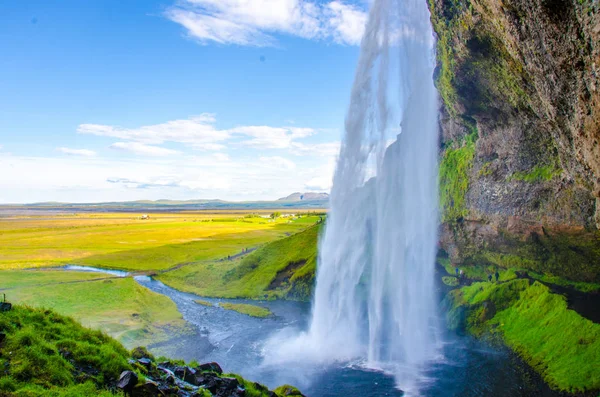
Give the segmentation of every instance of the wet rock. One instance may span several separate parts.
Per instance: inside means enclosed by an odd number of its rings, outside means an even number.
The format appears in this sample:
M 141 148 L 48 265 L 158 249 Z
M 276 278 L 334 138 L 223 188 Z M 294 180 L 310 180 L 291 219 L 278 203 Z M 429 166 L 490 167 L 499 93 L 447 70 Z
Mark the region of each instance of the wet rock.
M 152 361 L 150 359 L 146 358 L 142 358 L 138 360 L 137 361 L 137 362 L 148 369 L 150 369 L 152 365 Z
M 155 382 L 150 380 L 146 380 L 146 382 L 142 385 L 138 385 L 132 389 L 132 397 L 154 397 L 166 395 L 159 389 L 159 385 Z
M 138 381 L 138 375 L 132 371 L 123 371 L 120 376 L 118 382 L 117 387 L 122 390 L 126 393 L 130 393 L 136 385 Z
M 209 363 L 202 364 L 197 367 L 198 372 L 199 371 L 210 371 L 215 372 L 219 374 L 223 373 L 222 369 L 218 363 L 214 362 Z
M 193 369 L 189 367 L 178 367 L 173 371 L 176 377 L 184 381 L 193 385 L 195 385 L 195 380 L 196 370 Z

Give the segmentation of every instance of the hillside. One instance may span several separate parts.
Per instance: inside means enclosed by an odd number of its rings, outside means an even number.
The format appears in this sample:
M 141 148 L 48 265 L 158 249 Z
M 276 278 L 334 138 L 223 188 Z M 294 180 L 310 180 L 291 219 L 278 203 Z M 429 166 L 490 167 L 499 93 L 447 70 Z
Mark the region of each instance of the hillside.
M 12 310 L 0 313 L 0 396 L 50 396 L 65 397 L 122 395 L 122 391 L 129 392 L 134 396 L 201 396 L 221 395 L 234 396 L 278 396 L 277 390 L 284 395 L 302 395 L 297 389 L 286 385 L 272 392 L 262 385 L 248 381 L 236 375 L 224 374 L 218 364 L 212 363 L 201 365 L 162 358 L 157 360 L 143 348 L 137 348 L 130 352 L 113 339 L 98 331 L 93 331 L 83 327 L 72 319 L 48 310 L 16 306 Z
M 170 286 L 179 290 L 198 294 L 204 296 L 230 298 L 271 299 L 279 298 L 297 300 L 310 300 L 313 286 L 316 268 L 318 236 L 322 228 L 322 222 L 301 232 L 267 243 L 235 263 L 226 271 L 220 271 L 221 266 L 217 267 L 210 264 L 202 264 L 187 266 L 172 272 L 166 272 L 158 276 L 159 280 Z

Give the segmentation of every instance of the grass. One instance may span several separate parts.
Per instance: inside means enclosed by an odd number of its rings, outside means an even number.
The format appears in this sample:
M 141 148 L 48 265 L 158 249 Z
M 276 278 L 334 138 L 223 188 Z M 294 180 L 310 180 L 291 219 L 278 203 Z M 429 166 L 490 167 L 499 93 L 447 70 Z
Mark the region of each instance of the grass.
M 239 313 L 248 315 L 252 317 L 265 318 L 271 316 L 272 312 L 267 308 L 250 304 L 238 303 L 225 302 L 218 305 L 225 309 L 235 311 Z
M 194 302 L 200 305 L 209 307 L 213 307 L 214 305 L 213 303 L 208 301 L 202 300 L 194 300 Z
M 318 236 L 322 225 L 315 225 L 297 234 L 268 243 L 242 259 L 215 263 L 201 263 L 189 265 L 176 270 L 159 275 L 158 279 L 168 285 L 179 290 L 209 297 L 263 299 L 282 298 L 306 300 L 310 298 L 316 266 Z
M 167 383 L 164 374 L 157 370 L 157 361 L 168 361 L 173 365 L 197 368 L 199 363 L 187 363 L 177 360 L 169 360 L 163 357 L 156 359 L 143 348 L 137 348 L 130 352 L 118 342 L 102 332 L 88 329 L 69 317 L 63 316 L 51 310 L 39 309 L 15 305 L 11 311 L 0 313 L 0 333 L 5 337 L 0 342 L 0 396 L 50 397 L 94 397 L 123 396 L 118 392 L 113 392 L 115 384 L 122 371 L 131 370 L 137 373 L 139 379 L 143 380 L 147 377 Z M 276 393 L 270 392 L 267 387 L 247 380 L 235 374 L 222 375 L 236 378 L 244 389 L 244 395 L 250 397 L 301 395 L 297 389 L 287 385 L 278 388 Z M 150 359 L 150 365 L 146 367 L 128 360 L 131 358 L 139 359 L 143 357 Z M 146 395 L 142 388 L 143 382 L 139 382 L 132 395 Z M 212 395 L 208 390 L 200 389 L 197 394 L 208 397 Z
M 167 269 L 182 263 L 215 260 L 239 253 L 245 248 L 254 247 L 302 230 L 316 222 L 318 216 L 303 216 L 297 219 L 286 218 L 266 219 L 259 217 L 246 218 L 240 213 L 220 212 L 151 214 L 149 220 L 141 220 L 140 214 L 90 214 L 62 216 L 22 217 L 0 218 L 0 269 L 18 269 L 76 264 L 118 269 L 149 271 Z
M 562 295 L 552 294 L 549 288 L 538 282 L 531 283 L 525 279 L 519 279 L 499 284 L 482 282 L 451 292 L 452 306 L 450 315 L 460 315 L 462 309 L 468 312 L 464 316 L 469 330 L 477 335 L 489 334 L 499 336 L 528 363 L 541 374 L 546 382 L 555 389 L 573 393 L 600 390 L 600 374 L 597 370 L 600 366 L 600 326 L 568 309 L 566 300 Z
M 131 369 L 128 362 L 129 352 L 116 341 L 99 331 L 93 331 L 85 328 L 72 319 L 48 310 L 15 306 L 11 311 L 0 314 L 0 331 L 6 335 L 6 339 L 0 344 L 0 394 L 6 392 L 21 396 L 86 396 L 99 395 L 104 396 L 113 395 L 97 386 L 114 382 L 122 371 Z
M 13 289 L 5 291 L 10 301 L 35 307 L 51 308 L 61 314 L 73 317 L 86 326 L 103 331 L 116 338 L 129 347 L 148 344 L 168 339 L 173 332 L 185 332 L 186 324 L 172 301 L 165 296 L 155 293 L 140 285 L 131 278 L 116 278 L 94 281 L 89 280 L 99 276 L 81 272 L 37 271 L 1 271 L 0 276 L 0 289 L 10 285 Z M 60 284 L 66 280 L 73 283 Z

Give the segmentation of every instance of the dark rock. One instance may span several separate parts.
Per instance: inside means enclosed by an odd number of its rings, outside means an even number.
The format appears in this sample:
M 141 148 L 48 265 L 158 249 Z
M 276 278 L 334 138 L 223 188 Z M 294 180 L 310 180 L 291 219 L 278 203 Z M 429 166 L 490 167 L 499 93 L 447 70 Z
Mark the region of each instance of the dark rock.
M 210 371 L 215 372 L 219 374 L 223 374 L 223 371 L 219 364 L 215 362 L 209 362 L 211 363 L 207 363 L 199 365 L 196 369 L 199 371 Z
M 143 385 L 139 385 L 133 388 L 132 393 L 132 397 L 152 397 L 163 396 L 164 394 L 159 388 L 157 383 L 150 380 L 146 380 L 146 381 Z
M 137 374 L 131 371 L 123 371 L 120 376 L 118 382 L 117 387 L 127 393 L 130 393 L 136 385 L 138 381 L 138 377 Z
M 148 369 L 150 369 L 152 365 L 152 361 L 150 359 L 146 358 L 142 358 L 136 361 Z
M 188 383 L 195 385 L 195 380 L 196 370 L 193 369 L 189 367 L 178 367 L 173 371 L 176 377 Z
M 9 311 L 12 309 L 12 304 L 7 302 L 0 302 L 0 312 L 4 312 Z

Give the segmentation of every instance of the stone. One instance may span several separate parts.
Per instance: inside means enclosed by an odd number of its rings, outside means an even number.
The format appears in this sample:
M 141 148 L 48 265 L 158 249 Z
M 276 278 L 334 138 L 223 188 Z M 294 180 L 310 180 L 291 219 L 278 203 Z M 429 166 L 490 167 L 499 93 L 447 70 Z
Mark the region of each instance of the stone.
M 196 370 L 189 367 L 178 367 L 173 371 L 176 377 L 188 383 L 196 385 L 194 384 L 195 380 Z
M 138 375 L 132 371 L 123 371 L 120 376 L 117 385 L 118 388 L 122 390 L 126 393 L 130 393 L 136 385 L 138 381 Z
M 199 365 L 196 369 L 199 371 L 210 371 L 215 372 L 219 374 L 223 374 L 223 371 L 219 364 L 215 362 L 209 362 L 211 363 L 207 363 Z

